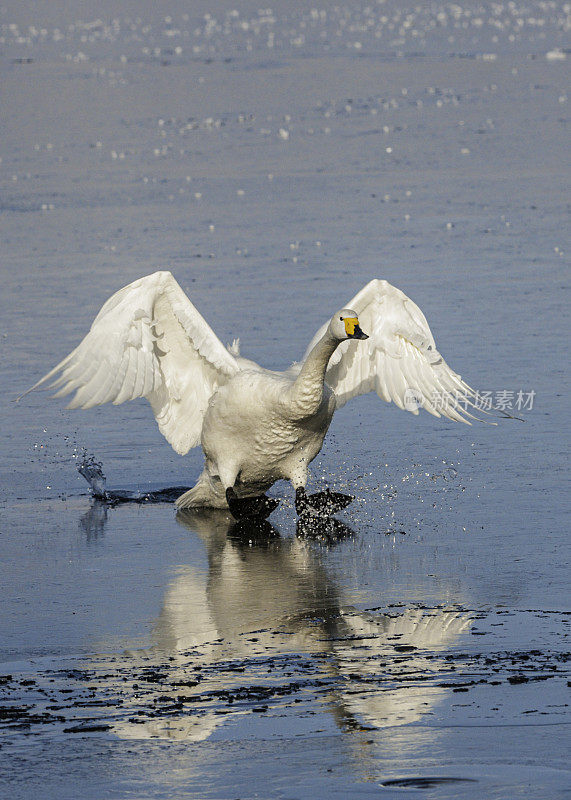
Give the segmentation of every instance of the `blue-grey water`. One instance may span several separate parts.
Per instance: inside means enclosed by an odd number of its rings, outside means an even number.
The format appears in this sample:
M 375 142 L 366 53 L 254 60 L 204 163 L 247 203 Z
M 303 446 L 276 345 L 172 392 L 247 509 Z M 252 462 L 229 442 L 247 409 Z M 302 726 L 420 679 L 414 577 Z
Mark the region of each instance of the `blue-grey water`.
M 1 81 L 2 387 L 0 690 L 0 787 L 9 798 L 304 798 L 308 797 L 557 798 L 569 797 L 568 346 L 569 6 L 559 2 L 342 2 L 300 3 L 145 2 L 7 0 L 0 8 Z M 354 399 L 336 415 L 324 449 L 313 465 L 312 486 L 350 491 L 357 498 L 326 536 L 297 527 L 290 486 L 278 484 L 273 493 L 284 500 L 263 532 L 238 530 L 224 513 L 176 513 L 171 503 L 105 505 L 93 499 L 77 468 L 87 456 L 101 462 L 110 489 L 143 493 L 193 484 L 202 466 L 198 450 L 181 459 L 163 440 L 145 402 L 72 413 L 44 392 L 15 399 L 78 343 L 104 301 L 118 288 L 161 267 L 170 269 L 224 343 L 239 335 L 243 354 L 277 370 L 300 358 L 319 325 L 373 277 L 386 278 L 410 295 L 427 315 L 440 350 L 454 370 L 524 420 L 466 426 L 404 413 L 372 396 Z

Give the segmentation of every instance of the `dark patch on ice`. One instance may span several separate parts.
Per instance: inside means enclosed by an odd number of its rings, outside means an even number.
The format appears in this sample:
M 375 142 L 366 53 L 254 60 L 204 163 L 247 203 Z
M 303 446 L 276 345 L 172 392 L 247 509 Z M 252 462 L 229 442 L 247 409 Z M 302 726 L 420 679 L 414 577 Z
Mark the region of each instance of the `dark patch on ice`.
M 34 725 L 41 725 L 65 722 L 65 717 L 51 714 L 47 711 L 36 711 L 32 705 L 12 705 L 8 706 L 0 706 L 0 725 L 9 729 L 27 729 Z
M 382 786 L 388 787 L 418 789 L 427 789 L 436 787 L 442 785 L 447 785 L 459 783 L 474 783 L 478 780 L 470 778 L 464 778 L 439 776 L 435 777 L 422 776 L 420 777 L 413 777 L 387 780 L 382 782 Z
M 526 683 L 531 679 L 527 676 L 520 674 L 512 676 L 508 676 L 508 681 L 511 685 Z
M 111 729 L 111 725 L 105 724 L 93 723 L 95 724 L 88 724 L 72 726 L 64 729 L 63 733 L 84 733 L 103 732 L 107 731 Z

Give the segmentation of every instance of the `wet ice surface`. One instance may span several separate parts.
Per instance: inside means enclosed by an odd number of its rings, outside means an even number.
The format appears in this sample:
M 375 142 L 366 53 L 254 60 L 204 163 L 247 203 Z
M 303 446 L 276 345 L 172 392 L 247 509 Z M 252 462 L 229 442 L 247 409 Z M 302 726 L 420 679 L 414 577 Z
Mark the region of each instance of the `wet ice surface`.
M 191 797 L 563 797 L 567 788 L 569 603 L 566 561 L 567 351 L 566 258 L 568 25 L 563 4 L 331 4 L 263 9 L 249 2 L 177 4 L 82 3 L 80 12 L 63 3 L 6 4 L 0 16 L 4 88 L 0 161 L 3 237 L 2 614 L 0 620 L 0 776 L 12 798 L 84 796 Z M 289 486 L 276 485 L 282 504 L 263 530 L 241 529 L 223 514 L 178 514 L 169 503 L 105 504 L 92 499 L 76 467 L 87 453 L 103 464 L 107 491 L 137 494 L 192 484 L 202 466 L 199 452 L 180 459 L 161 438 L 145 403 L 73 413 L 41 394 L 10 402 L 78 343 L 105 299 L 122 285 L 162 266 L 170 269 L 224 342 L 240 335 L 244 354 L 278 370 L 301 356 L 318 326 L 374 276 L 389 279 L 422 306 L 447 362 L 481 390 L 536 393 L 525 421 L 469 427 L 403 413 L 373 397 L 358 398 L 338 413 L 313 473 L 313 487 L 351 492 L 357 499 L 327 532 L 297 528 Z

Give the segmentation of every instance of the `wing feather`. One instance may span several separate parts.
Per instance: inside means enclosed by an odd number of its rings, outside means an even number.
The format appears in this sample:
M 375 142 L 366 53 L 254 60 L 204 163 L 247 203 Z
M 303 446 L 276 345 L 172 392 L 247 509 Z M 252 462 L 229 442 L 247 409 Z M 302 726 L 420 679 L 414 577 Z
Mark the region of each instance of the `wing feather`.
M 330 359 L 325 380 L 335 393 L 338 407 L 342 406 L 352 397 L 375 390 L 382 400 L 395 403 L 399 408 L 418 414 L 419 406 L 437 418 L 443 416 L 470 424 L 468 418 L 479 419 L 472 411 L 486 412 L 481 406 L 479 395 L 449 367 L 437 349 L 431 330 L 421 309 L 401 291 L 384 280 L 372 280 L 345 306 L 357 312 L 361 327 L 370 337 L 366 342 L 349 341 L 341 344 Z M 323 325 L 310 344 L 306 355 L 324 334 L 327 326 Z
M 105 395 L 107 386 L 110 381 L 110 377 L 107 364 L 104 362 L 99 364 L 98 368 L 94 375 L 83 385 L 77 390 L 72 400 L 68 405 L 69 409 L 80 408 L 86 409 L 101 403 Z
M 385 367 L 386 355 L 378 350 L 375 355 L 375 373 L 376 383 L 375 388 L 379 397 L 387 402 L 391 401 L 385 376 L 386 374 Z
M 135 384 L 133 392 L 134 397 L 146 396 L 144 391 L 145 383 L 146 364 L 147 362 L 146 354 L 140 349 L 136 349 L 136 375 Z
M 88 333 L 78 347 L 30 389 L 39 388 L 54 379 L 50 386 L 58 390 L 56 396 L 62 397 L 75 392 L 68 408 L 87 408 L 109 402 L 117 404 L 143 396 L 150 402 L 161 431 L 177 452 L 184 453 L 199 442 L 203 419 L 210 397 L 218 387 L 239 371 L 239 365 L 234 356 L 225 348 L 185 294 L 170 272 L 160 271 L 131 283 L 109 298 L 98 313 Z
M 127 378 L 129 363 L 129 354 L 130 348 L 128 348 L 126 352 L 123 353 L 117 370 L 115 374 L 115 379 L 110 393 L 112 397 L 111 403 L 118 405 L 122 402 L 127 399 L 126 393 L 122 400 L 121 397 L 121 393 Z
M 136 371 L 134 367 L 134 357 L 133 348 L 128 347 L 124 354 L 125 374 L 113 404 L 118 405 L 133 399 L 133 392 L 136 375 Z
M 422 401 L 421 406 L 436 418 L 442 417 L 440 413 L 435 407 L 432 401 L 433 395 L 433 390 L 431 385 L 429 379 L 425 377 L 424 372 L 417 356 L 414 356 L 413 359 L 407 360 L 407 366 L 410 372 L 409 387 L 418 387 Z M 414 414 L 414 410 L 418 415 L 418 409 L 411 403 L 411 409 Z

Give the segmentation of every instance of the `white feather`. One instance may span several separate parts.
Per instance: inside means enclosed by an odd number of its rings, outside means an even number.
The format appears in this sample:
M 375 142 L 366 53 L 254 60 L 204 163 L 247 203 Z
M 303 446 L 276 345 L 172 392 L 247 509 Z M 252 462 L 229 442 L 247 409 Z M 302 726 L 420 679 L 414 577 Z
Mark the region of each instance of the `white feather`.
M 54 384 L 59 397 L 75 392 L 68 408 L 87 408 L 109 402 L 117 404 L 143 396 L 150 402 L 161 431 L 177 452 L 184 453 L 199 443 L 204 415 L 210 398 L 215 389 L 238 371 L 237 362 L 221 343 L 169 272 L 161 271 L 136 281 L 117 292 L 105 303 L 95 319 L 88 334 L 75 350 L 32 388 L 39 387 L 61 372 Z
M 337 407 L 342 407 L 350 398 L 375 390 L 380 398 L 414 413 L 418 413 L 415 404 L 406 400 L 413 396 L 418 397 L 422 408 L 437 417 L 443 415 L 454 420 L 466 422 L 467 407 L 476 407 L 477 394 L 448 366 L 436 348 L 434 338 L 424 315 L 420 308 L 401 291 L 386 281 L 375 279 L 368 283 L 346 306 L 357 312 L 361 328 L 370 336 L 366 342 L 347 342 L 338 347 L 330 360 L 325 379 L 336 395 Z M 306 356 L 328 328 L 326 322 L 315 335 L 306 352 Z

